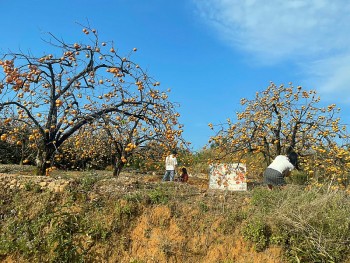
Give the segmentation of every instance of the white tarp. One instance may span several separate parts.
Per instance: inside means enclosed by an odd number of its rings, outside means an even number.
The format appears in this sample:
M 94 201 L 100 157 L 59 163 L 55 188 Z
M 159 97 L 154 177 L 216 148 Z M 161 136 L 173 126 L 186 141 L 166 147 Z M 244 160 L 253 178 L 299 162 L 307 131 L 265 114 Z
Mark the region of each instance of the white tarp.
M 214 164 L 210 165 L 209 186 L 210 189 L 216 189 L 236 191 L 247 191 L 246 168 L 245 164 L 237 163 L 224 163 L 222 164 Z

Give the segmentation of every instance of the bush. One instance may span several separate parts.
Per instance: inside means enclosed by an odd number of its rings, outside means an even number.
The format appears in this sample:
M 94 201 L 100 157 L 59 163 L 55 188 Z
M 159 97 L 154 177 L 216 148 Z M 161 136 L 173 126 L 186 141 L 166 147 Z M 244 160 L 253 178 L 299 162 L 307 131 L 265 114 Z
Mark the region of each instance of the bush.
M 254 218 L 244 226 L 243 225 L 242 233 L 245 240 L 248 240 L 254 243 L 255 250 L 259 252 L 264 250 L 264 249 L 268 247 L 269 242 L 271 233 L 269 225 L 261 218 Z
M 169 199 L 169 197 L 165 190 L 160 188 L 157 188 L 152 190 L 148 193 L 149 199 L 150 197 L 150 202 L 153 204 L 164 204 L 168 203 Z
M 307 184 L 309 179 L 307 174 L 303 172 L 298 171 L 294 171 L 292 175 L 286 178 L 286 181 L 289 183 L 297 185 L 305 185 Z
M 98 174 L 92 171 L 90 171 L 89 174 L 85 175 L 78 179 L 79 183 L 80 183 L 79 185 L 84 192 L 88 192 L 92 190 L 96 182 L 97 182 L 101 179 L 98 175 Z

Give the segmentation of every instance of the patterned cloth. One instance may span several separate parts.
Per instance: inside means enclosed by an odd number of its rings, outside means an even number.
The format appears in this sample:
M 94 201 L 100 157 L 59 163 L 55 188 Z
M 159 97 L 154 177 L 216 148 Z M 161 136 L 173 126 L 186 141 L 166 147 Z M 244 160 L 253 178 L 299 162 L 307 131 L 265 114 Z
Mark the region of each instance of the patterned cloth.
M 282 174 L 278 171 L 271 168 L 267 168 L 264 173 L 264 183 L 270 185 L 286 185 L 286 182 Z

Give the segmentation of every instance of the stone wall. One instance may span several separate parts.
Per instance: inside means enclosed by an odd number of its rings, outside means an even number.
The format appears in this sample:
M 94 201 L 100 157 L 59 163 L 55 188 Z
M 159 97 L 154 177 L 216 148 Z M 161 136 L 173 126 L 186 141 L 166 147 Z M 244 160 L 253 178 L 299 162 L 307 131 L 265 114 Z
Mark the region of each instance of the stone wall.
M 0 173 L 0 187 L 14 189 L 18 188 L 19 189 L 27 189 L 35 187 L 41 190 L 45 190 L 47 189 L 53 192 L 63 192 L 67 186 L 73 183 L 73 180 L 71 179 L 54 178 L 41 176 L 28 176 L 24 175 L 8 174 Z

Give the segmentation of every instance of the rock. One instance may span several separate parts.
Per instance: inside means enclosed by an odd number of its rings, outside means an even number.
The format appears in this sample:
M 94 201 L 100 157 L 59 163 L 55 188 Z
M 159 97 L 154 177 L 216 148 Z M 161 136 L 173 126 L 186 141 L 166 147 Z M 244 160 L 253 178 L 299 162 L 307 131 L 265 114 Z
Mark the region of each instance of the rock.
M 14 179 L 10 181 L 10 184 L 13 185 L 17 184 L 17 180 L 15 179 Z
M 56 186 L 54 182 L 50 182 L 47 187 L 49 190 L 54 191 L 55 191 L 55 188 Z
M 98 195 L 94 193 L 90 193 L 89 196 L 89 200 L 93 200 L 98 199 Z
M 47 182 L 41 182 L 40 181 L 39 186 L 44 187 L 48 186 L 47 185 Z

